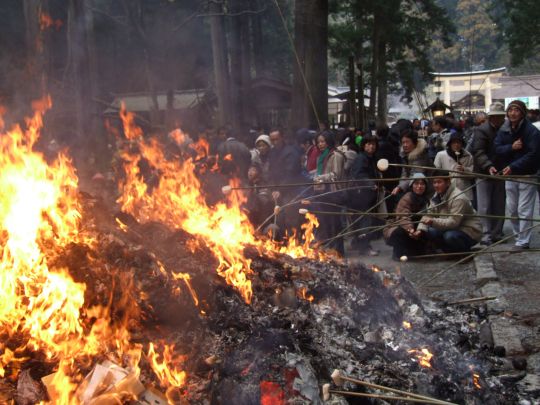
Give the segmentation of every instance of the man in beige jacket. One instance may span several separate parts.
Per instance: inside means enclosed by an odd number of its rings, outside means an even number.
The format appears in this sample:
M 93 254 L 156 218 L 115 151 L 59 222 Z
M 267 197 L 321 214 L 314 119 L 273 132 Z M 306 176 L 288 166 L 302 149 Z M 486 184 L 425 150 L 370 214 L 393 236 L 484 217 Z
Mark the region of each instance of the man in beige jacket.
M 469 199 L 451 183 L 451 178 L 448 172 L 443 170 L 437 170 L 432 182 L 435 193 L 430 202 L 427 215 L 423 216 L 414 237 L 425 239 L 433 243 L 435 248 L 440 249 L 445 252 L 467 252 L 482 238 L 482 225 Z

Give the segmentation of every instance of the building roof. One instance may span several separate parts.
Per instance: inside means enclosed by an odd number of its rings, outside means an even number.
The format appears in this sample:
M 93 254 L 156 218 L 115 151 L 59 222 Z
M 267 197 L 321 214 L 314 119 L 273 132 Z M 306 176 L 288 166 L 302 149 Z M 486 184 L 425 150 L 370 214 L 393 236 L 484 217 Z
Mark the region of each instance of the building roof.
M 116 94 L 114 99 L 110 106 L 105 110 L 104 114 L 116 114 L 120 109 L 121 103 L 123 102 L 127 110 L 135 113 L 146 112 L 150 111 L 153 106 L 152 98 L 149 93 L 127 93 L 125 94 Z M 190 90 L 173 91 L 173 99 L 172 108 L 175 110 L 182 110 L 192 108 L 199 104 L 203 99 L 207 90 L 199 89 L 192 89 Z M 160 92 L 157 94 L 158 110 L 162 111 L 167 109 L 167 92 Z
M 503 67 L 499 68 L 487 70 L 458 72 L 430 72 L 430 75 L 435 76 L 445 77 L 454 76 L 472 76 L 493 73 L 505 72 L 506 71 L 506 67 Z
M 501 84 L 501 88 L 493 90 L 493 98 L 500 99 L 516 97 L 529 97 L 540 96 L 540 75 L 528 75 L 526 76 L 505 76 L 498 78 L 498 82 Z

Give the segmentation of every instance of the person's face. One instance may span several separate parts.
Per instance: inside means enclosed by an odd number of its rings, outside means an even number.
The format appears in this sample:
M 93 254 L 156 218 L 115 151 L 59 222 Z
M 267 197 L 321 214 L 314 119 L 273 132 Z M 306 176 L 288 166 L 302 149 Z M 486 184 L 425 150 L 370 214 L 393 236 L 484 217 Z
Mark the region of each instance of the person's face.
M 248 170 L 248 179 L 250 182 L 254 182 L 258 179 L 259 175 L 259 173 L 258 169 L 254 167 L 250 167 Z
M 374 155 L 377 147 L 375 142 L 369 142 L 365 144 L 364 149 L 365 153 L 370 156 Z
M 443 129 L 442 128 L 437 122 L 432 122 L 431 127 L 433 131 L 438 133 L 439 132 Z
M 516 107 L 512 106 L 508 109 L 507 114 L 509 120 L 512 125 L 517 124 L 523 119 L 523 115 L 521 111 Z
M 447 190 L 450 184 L 450 180 L 449 179 L 441 178 L 436 178 L 434 179 L 433 180 L 433 187 L 436 193 L 439 194 L 444 194 Z
M 283 138 L 280 132 L 278 131 L 274 131 L 269 134 L 271 142 L 274 147 L 279 148 L 283 146 L 284 144 Z
M 505 116 L 503 115 L 491 115 L 493 116 L 489 116 L 489 120 L 492 125 L 498 130 L 503 124 L 505 119 Z
M 317 139 L 317 147 L 318 147 L 320 151 L 325 151 L 323 150 L 327 149 L 328 145 L 324 137 L 323 136 L 319 136 Z
M 258 141 L 256 144 L 256 148 L 261 156 L 266 156 L 268 153 L 270 149 L 270 147 L 266 142 L 262 141 Z
M 403 137 L 401 141 L 401 144 L 404 152 L 408 154 L 409 153 L 413 150 L 414 150 L 415 146 L 413 142 L 410 138 L 406 137 Z
M 414 193 L 418 195 L 422 195 L 425 193 L 426 189 L 426 185 L 425 181 L 421 180 L 417 180 L 413 182 L 412 189 Z
M 453 140 L 450 145 L 452 151 L 455 152 L 461 152 L 462 147 L 463 145 L 461 141 L 457 140 Z

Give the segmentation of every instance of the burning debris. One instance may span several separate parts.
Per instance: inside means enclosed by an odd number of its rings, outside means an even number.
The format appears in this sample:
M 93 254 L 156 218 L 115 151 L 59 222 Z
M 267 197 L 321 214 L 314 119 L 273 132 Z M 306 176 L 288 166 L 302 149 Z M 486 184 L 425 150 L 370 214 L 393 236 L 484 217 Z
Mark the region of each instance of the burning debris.
M 490 353 L 479 351 L 478 328 L 485 314 L 438 307 L 421 301 L 411 284 L 397 274 L 389 274 L 379 268 L 348 267 L 310 248 L 317 217 L 308 215 L 303 242 L 293 239 L 282 245 L 257 236 L 240 209 L 241 196 L 231 192 L 229 202 L 208 206 L 192 160 L 168 160 L 158 142 L 144 139 L 127 112 L 122 113 L 130 147 L 123 154 L 126 172 L 121 184 L 121 213 L 91 195 L 78 193 L 75 172 L 67 156 L 61 154 L 50 165 L 33 149 L 41 124 L 41 108 L 24 129 L 18 128 L 0 137 L 0 183 L 5 191 L 0 208 L 2 231 L 2 267 L 0 279 L 3 295 L 0 313 L 2 339 L 0 345 L 0 397 L 4 403 L 106 404 L 111 403 L 189 403 L 242 404 L 321 403 L 320 385 L 332 381 L 332 370 L 339 368 L 354 379 L 340 378 L 345 388 L 325 390 L 335 403 L 343 403 L 335 394 L 352 388 L 367 398 L 366 388 L 389 387 L 409 401 L 414 395 L 461 403 L 498 403 L 518 398 L 513 387 L 486 373 L 491 363 Z M 140 170 L 143 157 L 155 175 L 150 182 Z M 385 400 L 385 393 L 376 392 L 380 400 Z

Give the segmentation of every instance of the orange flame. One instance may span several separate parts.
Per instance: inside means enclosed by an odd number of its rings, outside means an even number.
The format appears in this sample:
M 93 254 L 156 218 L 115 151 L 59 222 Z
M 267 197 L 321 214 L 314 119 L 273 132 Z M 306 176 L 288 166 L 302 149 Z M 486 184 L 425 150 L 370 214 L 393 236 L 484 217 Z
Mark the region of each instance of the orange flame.
M 108 307 L 84 308 L 85 285 L 73 281 L 67 269 L 49 267 L 47 258 L 56 256 L 61 248 L 72 242 L 91 244 L 95 241 L 89 236 L 80 232 L 79 225 L 81 208 L 78 199 L 78 180 L 69 158 L 62 153 L 50 164 L 33 148 L 39 137 L 42 124 L 42 114 L 51 104 L 50 97 L 33 104 L 36 111 L 33 117 L 26 120 L 25 130 L 18 125 L 4 134 L 0 134 L 0 186 L 3 191 L 0 201 L 0 247 L 1 251 L 0 274 L 0 290 L 3 294 L 0 303 L 0 328 L 2 341 L 17 342 L 18 348 L 9 348 L 0 343 L 0 375 L 5 375 L 8 367 L 15 379 L 19 368 L 29 351 L 40 351 L 48 361 L 58 363 L 56 374 L 51 376 L 47 386 L 50 399 L 56 404 L 78 404 L 76 389 L 83 378 L 79 368 L 82 364 L 89 368 L 91 359 L 100 354 L 116 352 L 120 358 L 132 359 L 127 365 L 135 371 L 138 361 L 132 353 L 137 350 L 137 345 L 130 344 L 125 320 L 113 325 Z M 86 319 L 96 319 L 91 325 L 85 324 L 81 315 L 84 310 Z
M 133 115 L 122 106 L 120 116 L 123 122 L 126 138 L 137 141 L 138 153 L 123 151 L 125 178 L 120 185 L 121 195 L 118 201 L 122 205 L 122 210 L 131 214 L 141 221 L 159 221 L 175 229 L 181 228 L 195 236 L 205 244 L 218 259 L 217 273 L 239 291 L 246 303 L 250 303 L 252 298 L 251 273 L 251 260 L 244 257 L 243 250 L 248 244 L 258 247 L 260 251 L 266 250 L 289 254 L 293 257 L 306 257 L 320 258 L 318 254 L 314 253 L 310 245 L 314 238 L 313 229 L 319 225 L 316 216 L 307 214 L 308 223 L 303 225 L 304 241 L 302 245 L 292 238 L 284 247 L 269 241 L 255 240 L 253 229 L 241 207 L 245 200 L 242 194 L 236 191 L 230 194 L 226 203 L 220 203 L 213 207 L 207 205 L 201 191 L 201 185 L 195 174 L 195 166 L 190 158 L 182 162 L 167 160 L 162 147 L 155 139 L 144 140 L 141 129 L 134 124 Z M 140 171 L 139 163 L 143 158 L 156 173 L 160 173 L 159 184 L 150 190 Z M 236 186 L 233 181 L 232 188 Z
M 480 376 L 479 374 L 475 372 L 474 367 L 473 365 L 469 365 L 469 368 L 471 372 L 472 376 L 472 380 L 473 386 L 477 389 L 482 389 L 482 385 L 480 383 Z
M 43 31 L 49 28 L 53 27 L 58 31 L 63 25 L 63 24 L 62 20 L 58 19 L 54 20 L 49 14 L 42 12 L 41 12 L 39 16 L 40 30 Z
M 154 344 L 150 342 L 147 356 L 148 362 L 163 386 L 167 388 L 166 396 L 170 399 L 175 390 L 184 386 L 186 381 L 187 374 L 178 368 L 178 367 L 184 363 L 186 359 L 185 356 L 174 356 L 174 345 L 171 346 L 164 344 L 161 357 L 157 354 L 154 348 Z
M 411 323 L 407 321 L 403 321 L 403 323 L 402 323 L 404 328 L 407 329 L 411 329 L 412 327 Z
M 196 143 L 190 145 L 189 147 L 194 150 L 197 154 L 196 156 L 196 160 L 202 159 L 206 158 L 209 154 L 209 144 L 204 138 L 200 138 Z
M 307 300 L 307 301 L 312 302 L 314 301 L 314 296 L 310 294 L 307 294 L 307 288 L 305 287 L 301 287 L 298 291 L 300 299 Z
M 420 350 L 412 349 L 408 351 L 408 352 L 415 355 L 419 364 L 423 367 L 429 368 L 433 367 L 431 365 L 431 359 L 433 358 L 433 354 L 426 348 L 424 348 Z

